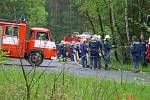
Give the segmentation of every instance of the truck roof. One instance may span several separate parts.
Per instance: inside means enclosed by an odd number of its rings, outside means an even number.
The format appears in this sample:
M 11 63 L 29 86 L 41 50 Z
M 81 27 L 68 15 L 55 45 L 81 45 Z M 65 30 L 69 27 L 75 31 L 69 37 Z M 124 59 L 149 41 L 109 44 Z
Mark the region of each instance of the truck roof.
M 19 25 L 17 26 L 22 25 L 27 25 L 25 24 L 12 22 L 0 22 L 0 24 L 5 25 Z
M 32 27 L 34 28 L 30 28 L 30 30 L 34 31 L 38 31 L 47 32 L 51 30 L 44 28 Z

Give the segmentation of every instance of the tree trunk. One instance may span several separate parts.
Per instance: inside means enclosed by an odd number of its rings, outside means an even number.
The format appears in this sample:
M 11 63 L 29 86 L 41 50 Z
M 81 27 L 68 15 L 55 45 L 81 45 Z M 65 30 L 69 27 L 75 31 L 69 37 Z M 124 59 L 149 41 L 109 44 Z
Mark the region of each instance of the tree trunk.
M 86 14 L 90 23 L 92 27 L 92 29 L 94 33 L 95 35 L 96 33 L 95 28 L 93 23 L 87 10 L 86 13 Z
M 105 36 L 104 32 L 104 29 L 103 24 L 102 17 L 101 17 L 99 9 L 97 7 L 97 11 L 98 19 L 99 23 L 102 34 L 101 35 L 102 39 L 104 39 L 104 34 Z
M 126 48 L 124 47 L 128 45 L 126 37 L 125 39 L 124 36 L 125 33 L 120 31 L 120 29 L 117 21 L 115 17 L 114 18 L 115 20 L 115 24 L 116 30 L 119 35 L 119 40 L 121 47 L 120 45 L 121 49 L 120 47 L 119 50 L 121 53 L 122 62 L 125 64 L 127 64 L 131 63 L 130 55 L 129 51 L 130 52 L 128 48 Z
M 128 25 L 129 27 L 128 22 L 128 2 L 129 1 L 125 0 L 125 22 L 126 30 L 126 34 L 128 42 L 129 44 L 130 39 L 129 34 L 129 30 Z
M 101 32 L 104 33 L 103 23 L 102 20 L 99 9 L 97 9 L 97 13 L 99 21 L 100 29 L 101 27 Z
M 109 0 L 109 11 L 110 25 L 112 34 L 113 44 L 116 45 L 115 38 L 114 37 L 115 27 L 115 23 L 113 9 L 112 2 L 113 1 Z M 114 51 L 115 55 L 116 61 L 119 61 L 118 56 L 118 54 L 116 50 Z

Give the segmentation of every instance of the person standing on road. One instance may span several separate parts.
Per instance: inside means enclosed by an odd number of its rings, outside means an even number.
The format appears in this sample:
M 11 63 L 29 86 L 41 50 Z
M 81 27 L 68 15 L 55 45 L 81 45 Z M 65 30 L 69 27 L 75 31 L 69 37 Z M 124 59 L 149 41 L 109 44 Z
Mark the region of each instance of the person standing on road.
M 146 60 L 147 46 L 146 47 L 147 44 L 145 40 L 144 41 L 144 36 L 142 34 L 140 37 L 141 50 L 141 54 L 142 64 L 143 67 L 147 66 Z
M 67 43 L 63 42 L 63 47 L 62 45 L 63 50 L 62 55 L 63 61 L 67 61 L 67 49 L 66 44 Z
M 94 35 L 89 43 L 90 55 L 90 67 L 95 68 L 95 69 L 100 67 L 97 66 L 97 61 L 98 63 L 97 59 L 98 61 L 99 49 L 101 48 L 101 44 L 100 43 L 97 39 L 97 37 L 98 36 Z
M 101 63 L 102 50 L 102 45 L 101 36 L 99 35 L 97 36 L 97 40 L 100 44 L 99 53 L 97 56 L 97 63 L 98 67 L 102 68 Z M 100 55 L 100 53 L 101 53 L 101 54 Z
M 58 55 L 57 55 L 59 60 L 60 60 L 60 56 L 61 57 L 63 53 L 63 48 L 62 50 L 63 44 L 64 41 L 62 40 L 58 46 Z
M 72 41 L 71 47 L 70 50 L 71 55 L 70 53 L 71 57 L 71 61 L 72 61 L 76 60 L 74 58 L 76 57 L 74 57 L 76 53 L 77 46 L 75 42 L 76 41 Z
M 108 70 L 108 65 L 110 62 L 110 49 L 113 47 L 111 43 L 110 42 L 110 36 L 108 35 L 106 35 L 104 41 L 104 48 L 105 62 L 105 70 Z
M 59 45 L 59 57 L 58 55 L 59 60 L 61 60 L 60 57 L 61 57 L 63 61 L 66 61 L 67 54 L 66 56 L 67 50 L 66 45 L 64 41 L 63 42 L 63 39 Z
M 141 53 L 141 47 L 140 42 L 137 41 L 137 37 L 136 36 L 132 36 L 132 42 L 130 48 L 131 53 L 133 61 L 134 67 L 134 72 L 137 72 L 135 73 L 139 72 L 139 62 L 138 64 Z
M 86 49 L 88 49 L 85 43 L 86 41 L 86 39 L 82 39 L 81 42 L 80 47 L 81 55 L 81 59 L 83 68 L 87 67 L 87 54 L 88 50 Z

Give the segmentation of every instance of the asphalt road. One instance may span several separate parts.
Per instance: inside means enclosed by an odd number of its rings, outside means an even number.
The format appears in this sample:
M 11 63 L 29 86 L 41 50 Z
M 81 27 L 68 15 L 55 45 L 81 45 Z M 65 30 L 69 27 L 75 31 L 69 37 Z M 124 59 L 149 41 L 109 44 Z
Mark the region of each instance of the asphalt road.
M 150 85 L 150 72 L 148 73 L 141 72 L 139 73 L 135 73 L 128 71 L 122 71 L 112 70 L 106 71 L 103 69 L 99 69 L 101 70 L 97 69 L 83 68 L 75 63 L 70 61 L 64 64 L 60 63 L 57 59 L 55 60 L 44 60 L 44 61 L 40 67 L 37 68 L 40 70 L 44 70 L 46 67 L 47 71 L 54 72 L 59 72 L 63 70 L 65 67 L 65 70 L 69 73 L 80 76 L 85 76 L 85 77 L 87 76 L 96 77 L 100 79 L 110 80 L 114 80 L 118 82 L 119 82 L 123 81 L 140 83 Z M 19 59 L 12 58 L 14 59 L 10 59 L 7 63 L 8 65 L 6 65 L 10 67 L 13 65 L 9 65 L 9 64 L 20 65 L 20 63 Z M 23 66 L 24 64 L 26 69 L 30 69 L 32 68 L 26 60 L 22 60 L 23 62 Z

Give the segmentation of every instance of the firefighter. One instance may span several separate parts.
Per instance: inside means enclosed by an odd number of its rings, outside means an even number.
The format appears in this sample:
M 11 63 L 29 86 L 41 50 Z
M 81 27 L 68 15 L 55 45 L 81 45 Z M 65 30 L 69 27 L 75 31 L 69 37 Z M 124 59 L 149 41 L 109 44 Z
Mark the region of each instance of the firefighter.
M 101 68 L 102 67 L 101 64 L 101 54 L 100 53 L 102 53 L 102 47 L 101 36 L 99 34 L 97 37 L 97 42 L 98 40 L 100 44 L 100 48 L 99 53 L 97 56 L 97 65 Z
M 96 63 L 98 63 L 97 59 L 98 61 L 99 50 L 101 46 L 100 42 L 97 40 L 97 36 L 95 35 L 94 35 L 89 43 L 90 55 L 90 67 L 95 69 L 100 68 L 96 65 L 99 65 Z
M 113 47 L 111 43 L 110 42 L 110 36 L 108 35 L 106 35 L 104 41 L 104 51 L 105 55 L 104 53 L 105 57 L 105 70 L 108 70 L 108 65 L 110 62 L 110 49 Z
M 67 55 L 66 57 L 67 49 L 64 41 L 62 40 L 59 46 L 59 55 L 58 56 L 59 60 L 61 60 L 60 57 L 62 57 L 62 60 L 65 61 L 66 61 L 66 59 Z
M 81 57 L 80 46 L 80 43 L 77 43 L 77 49 L 78 57 L 78 61 Z
M 74 58 L 74 56 L 76 52 L 77 46 L 75 42 L 76 41 L 72 41 L 71 48 L 70 46 L 70 51 L 71 61 L 72 61 L 76 60 Z
M 57 56 L 60 61 L 61 54 L 62 56 L 62 51 L 61 47 L 62 47 L 64 41 L 62 40 L 58 46 L 57 48 L 58 50 Z
M 147 43 L 144 39 L 144 36 L 142 34 L 140 37 L 141 50 L 141 54 L 142 64 L 143 67 L 147 66 L 146 59 L 147 46 L 146 48 Z
M 139 72 L 139 62 L 138 64 L 141 52 L 141 47 L 140 42 L 137 41 L 137 37 L 135 36 L 132 37 L 132 42 L 130 48 L 131 53 L 133 61 L 134 67 L 134 72 Z
M 83 68 L 87 67 L 87 52 L 88 52 L 86 44 L 85 45 L 86 39 L 82 39 L 81 42 L 80 47 L 81 55 L 81 59 Z
M 62 55 L 63 61 L 67 61 L 67 49 L 66 44 L 67 43 L 63 42 L 63 50 Z

